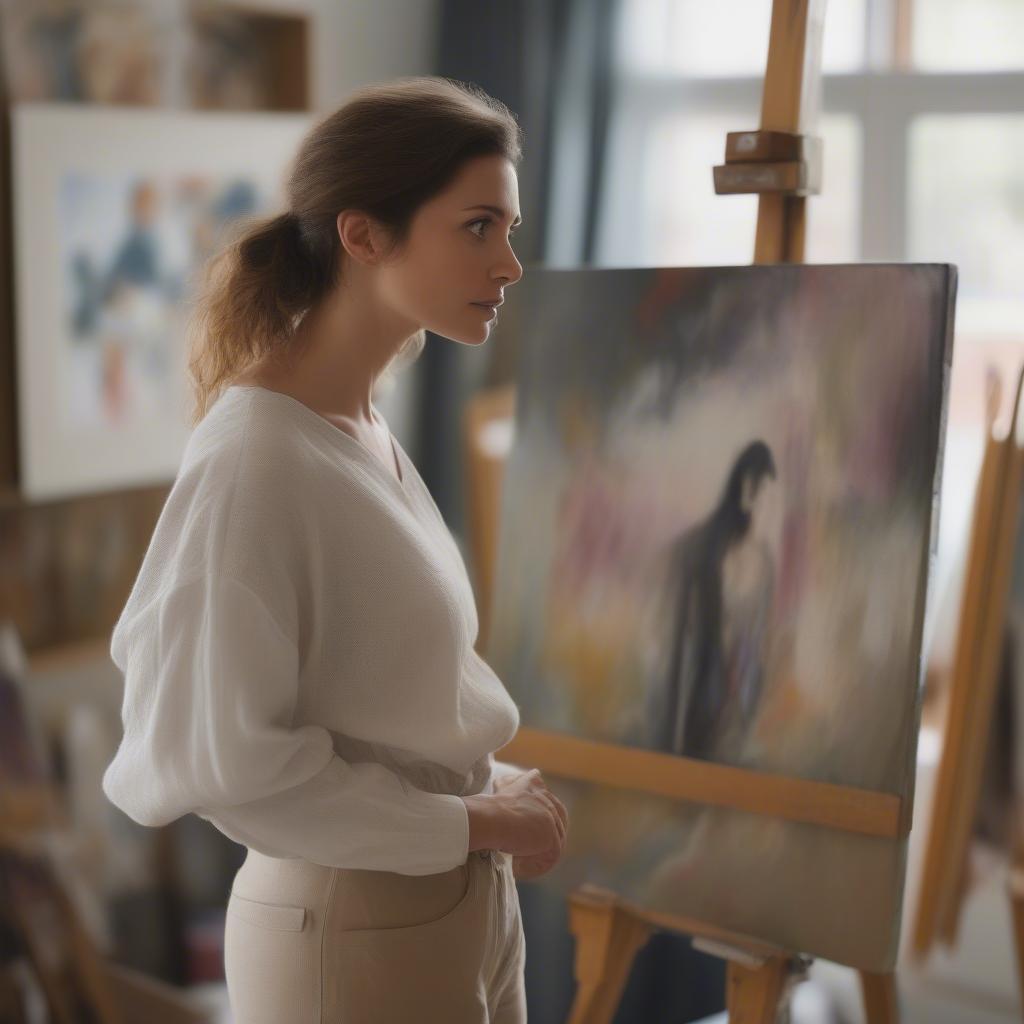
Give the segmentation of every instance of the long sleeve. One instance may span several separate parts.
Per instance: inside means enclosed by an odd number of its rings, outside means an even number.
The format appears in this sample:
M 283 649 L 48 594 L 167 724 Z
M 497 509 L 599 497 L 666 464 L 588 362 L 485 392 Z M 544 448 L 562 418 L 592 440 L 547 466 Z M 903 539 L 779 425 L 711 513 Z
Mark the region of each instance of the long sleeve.
M 531 769 L 495 759 L 491 754 L 491 790 L 493 793 L 493 786 L 500 778 L 522 774 Z
M 230 838 L 272 857 L 297 857 L 328 866 L 388 870 L 411 875 L 439 873 L 467 861 L 469 841 L 468 813 L 460 796 L 420 791 L 381 763 L 347 763 L 336 754 L 329 730 L 316 724 L 294 724 L 298 696 L 299 658 L 297 646 L 250 587 L 227 575 L 208 573 L 161 594 L 112 637 L 111 656 L 125 676 L 122 742 L 102 781 L 106 797 L 139 824 L 159 827 L 191 811 L 208 820 Z

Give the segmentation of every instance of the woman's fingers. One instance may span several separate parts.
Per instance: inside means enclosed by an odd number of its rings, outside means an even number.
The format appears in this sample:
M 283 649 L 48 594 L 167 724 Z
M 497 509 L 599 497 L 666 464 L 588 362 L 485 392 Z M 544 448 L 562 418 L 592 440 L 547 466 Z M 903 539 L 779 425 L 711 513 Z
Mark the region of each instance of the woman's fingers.
M 563 803 L 546 785 L 539 769 L 532 769 L 529 774 L 533 777 L 534 785 L 539 788 L 542 795 L 546 800 L 553 814 L 556 833 L 558 838 L 559 848 L 564 847 L 568 829 L 568 813 Z
M 560 813 L 562 820 L 566 827 L 566 831 L 568 828 L 568 813 L 566 807 L 558 797 L 552 794 Z
M 564 807 L 555 795 L 547 791 L 545 795 L 548 799 L 549 805 L 552 811 L 560 846 L 564 845 L 565 837 L 567 829 L 567 814 Z
M 553 802 L 556 811 L 564 827 L 567 829 L 568 823 L 568 814 L 564 805 L 556 795 L 549 790 L 548 795 Z

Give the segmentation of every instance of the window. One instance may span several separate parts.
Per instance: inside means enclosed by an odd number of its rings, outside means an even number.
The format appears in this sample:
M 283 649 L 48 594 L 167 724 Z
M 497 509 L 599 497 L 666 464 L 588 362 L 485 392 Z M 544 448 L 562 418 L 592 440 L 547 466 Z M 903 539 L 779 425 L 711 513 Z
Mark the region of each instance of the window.
M 807 261 L 949 261 L 960 270 L 937 570 L 940 583 L 966 540 L 974 484 L 980 464 L 986 366 L 1001 367 L 1006 403 L 1024 355 L 1024 84 L 1024 0 L 828 0 L 824 27 L 822 114 L 817 130 L 824 140 L 823 194 L 808 199 Z M 755 196 L 715 196 L 711 167 L 724 161 L 726 132 L 758 128 L 772 0 L 623 0 L 606 176 L 598 225 L 596 264 L 607 266 L 744 264 L 752 260 L 757 204 Z
M 1024 321 L 1005 281 L 1022 242 L 1024 214 L 1011 168 L 1020 166 L 1024 110 L 1024 4 L 1019 0 L 828 0 L 824 32 L 822 116 L 817 129 L 825 144 L 824 193 L 808 199 L 808 261 L 907 260 L 954 262 L 960 266 L 964 317 L 972 330 L 1016 323 L 1024 336 Z M 598 227 L 597 262 L 603 265 L 744 263 L 752 259 L 757 197 L 714 195 L 711 167 L 723 161 L 726 132 L 757 128 L 772 0 L 623 0 L 606 184 Z
M 973 71 L 1024 70 L 1024 5 L 1018 0 L 919 0 L 914 6 L 911 22 L 914 67 L 930 71 Z
M 639 153 L 644 175 L 639 192 L 643 208 L 638 222 L 643 233 L 632 239 L 635 263 L 664 265 L 725 265 L 751 262 L 757 213 L 756 195 L 715 196 L 710 168 L 721 161 L 726 133 L 742 122 L 742 114 L 722 112 L 713 114 L 668 114 L 653 123 Z M 858 215 L 857 172 L 860 138 L 857 120 L 846 115 L 825 115 L 819 129 L 825 140 L 823 176 L 829 188 L 815 205 L 815 228 L 808 240 L 807 261 L 849 261 L 858 244 Z M 665 182 L 665 168 L 676 168 L 670 184 Z
M 1024 113 L 991 115 L 985 114 L 930 115 L 917 118 L 910 125 L 908 149 L 908 259 L 931 260 L 937 252 L 961 268 L 957 304 L 957 331 L 962 338 L 1008 337 L 1024 334 L 1024 176 Z

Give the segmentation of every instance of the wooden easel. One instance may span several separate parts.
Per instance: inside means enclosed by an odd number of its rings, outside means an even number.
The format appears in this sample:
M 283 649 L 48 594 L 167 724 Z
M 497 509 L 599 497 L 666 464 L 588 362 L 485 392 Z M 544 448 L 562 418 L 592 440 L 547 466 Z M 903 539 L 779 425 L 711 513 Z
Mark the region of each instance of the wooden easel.
M 496 753 L 502 759 L 539 768 L 550 775 L 684 801 L 721 807 L 896 841 L 908 835 L 910 825 L 909 802 L 890 794 L 768 774 L 664 753 L 631 748 L 523 726 L 511 742 Z M 774 1024 L 780 999 L 807 969 L 807 959 L 793 951 L 695 919 L 635 907 L 610 890 L 588 884 L 569 895 L 570 928 L 576 941 L 575 975 L 578 986 L 569 1024 L 607 1024 L 613 1017 L 636 954 L 656 928 L 694 936 L 694 946 L 729 960 L 727 995 L 732 1024 Z M 894 1024 L 898 1020 L 894 975 L 860 971 L 862 990 L 870 1024 Z
M 820 79 L 824 0 L 774 0 L 759 132 L 730 133 L 727 138 L 726 164 L 715 168 L 715 186 L 717 194 L 759 193 L 754 264 L 803 261 L 806 232 L 806 196 L 820 191 L 821 141 L 803 131 L 815 119 L 817 111 L 810 109 L 817 96 Z M 727 1004 L 731 1024 L 773 1024 L 789 981 L 802 975 L 806 966 L 795 956 L 780 950 L 767 952 L 741 939 L 717 950 L 698 938 L 695 945 L 710 952 L 719 952 L 728 959 Z M 894 975 L 860 972 L 866 1016 L 870 1024 L 894 1024 L 899 1019 Z M 593 945 L 589 921 L 577 916 L 579 927 L 573 926 L 578 948 L 577 977 L 589 958 L 581 946 Z M 611 1019 L 611 1015 L 589 1014 L 573 1005 L 572 1024 L 592 1024 Z M 705 927 L 677 928 L 699 937 L 707 932 Z M 613 974 L 623 976 L 618 995 L 630 970 L 619 965 Z
M 914 923 L 912 952 L 916 961 L 923 962 L 938 939 L 952 947 L 957 936 L 966 886 L 971 838 L 982 790 L 984 753 L 991 733 L 998 692 L 1005 626 L 1024 481 L 1024 455 L 1017 438 L 1024 388 L 1024 367 L 1017 378 L 1008 424 L 1004 434 L 998 428 L 999 393 L 996 387 L 988 394 L 985 449 L 978 481 L 958 634 L 931 820 Z M 1020 992 L 1024 995 L 1024 839 L 1019 821 L 1016 826 L 1007 891 L 1013 922 Z
M 1019 848 L 1008 879 L 1008 895 L 1011 907 L 1018 974 L 1018 984 L 1021 992 L 1024 993 L 1024 855 Z
M 806 215 L 804 198 L 820 189 L 821 141 L 803 133 L 804 125 L 813 123 L 820 76 L 824 0 L 773 0 L 770 40 L 759 131 L 728 134 L 725 165 L 714 168 L 717 193 L 759 193 L 754 263 L 801 262 L 804 254 Z M 560 775 L 746 810 L 897 839 L 909 833 L 910 807 L 897 798 L 843 787 L 824 787 L 651 752 L 631 751 L 524 728 L 500 755 Z M 728 959 L 727 1000 L 730 1024 L 774 1024 L 792 986 L 805 974 L 809 959 L 703 922 L 636 908 L 608 890 L 586 885 L 569 896 L 570 928 L 574 936 L 577 989 L 569 1024 L 608 1024 L 619 1002 L 635 956 L 656 928 L 695 936 L 694 946 Z M 894 974 L 860 971 L 862 992 L 869 1024 L 896 1024 L 898 1012 Z

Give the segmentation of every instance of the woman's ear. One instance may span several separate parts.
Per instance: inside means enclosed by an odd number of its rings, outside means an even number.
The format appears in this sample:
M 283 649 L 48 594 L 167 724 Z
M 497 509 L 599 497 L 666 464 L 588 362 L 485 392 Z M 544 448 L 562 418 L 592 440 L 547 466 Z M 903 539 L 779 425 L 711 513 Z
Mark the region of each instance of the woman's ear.
M 342 247 L 353 259 L 368 266 L 375 266 L 381 261 L 383 250 L 382 244 L 383 240 L 381 230 L 369 215 L 356 210 L 344 210 L 337 215 L 336 226 Z

